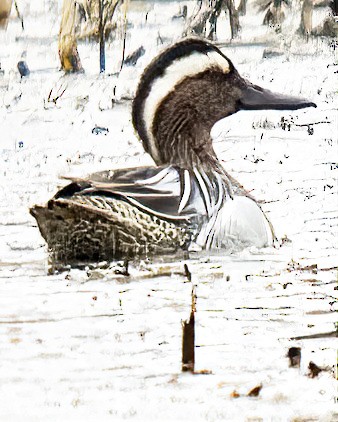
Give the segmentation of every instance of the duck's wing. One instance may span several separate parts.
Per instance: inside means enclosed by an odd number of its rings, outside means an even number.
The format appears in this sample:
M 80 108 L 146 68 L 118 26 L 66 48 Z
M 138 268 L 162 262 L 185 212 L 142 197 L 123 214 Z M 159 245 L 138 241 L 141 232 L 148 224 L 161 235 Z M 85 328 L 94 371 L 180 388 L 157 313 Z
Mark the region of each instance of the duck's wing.
M 203 217 L 209 214 L 210 198 L 205 198 L 206 192 L 211 189 L 202 189 L 200 175 L 196 176 L 196 172 L 172 166 L 163 167 L 142 167 L 94 173 L 85 180 L 78 179 L 58 192 L 54 199 L 67 198 L 74 196 L 84 195 L 88 197 L 93 196 L 100 196 L 101 198 L 118 197 L 141 209 L 159 217 L 177 220 L 189 220 L 196 217 Z

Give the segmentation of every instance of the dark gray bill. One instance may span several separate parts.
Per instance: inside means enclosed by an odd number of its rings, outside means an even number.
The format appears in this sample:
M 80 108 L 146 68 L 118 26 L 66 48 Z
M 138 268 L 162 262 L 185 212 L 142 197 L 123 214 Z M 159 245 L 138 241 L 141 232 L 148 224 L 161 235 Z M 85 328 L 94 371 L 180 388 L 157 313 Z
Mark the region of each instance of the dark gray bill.
M 240 97 L 239 104 L 241 109 L 250 110 L 276 109 L 277 110 L 294 110 L 309 107 L 317 107 L 316 104 L 305 99 L 274 93 L 270 91 L 255 85 L 249 85 L 243 89 L 241 99 Z

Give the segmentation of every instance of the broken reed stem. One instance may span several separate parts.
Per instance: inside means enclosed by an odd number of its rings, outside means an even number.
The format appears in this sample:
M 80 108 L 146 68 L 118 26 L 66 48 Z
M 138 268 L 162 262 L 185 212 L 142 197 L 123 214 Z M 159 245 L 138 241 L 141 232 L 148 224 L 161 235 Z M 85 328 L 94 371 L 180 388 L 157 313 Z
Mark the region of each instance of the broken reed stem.
M 99 0 L 99 40 L 100 60 L 100 73 L 104 73 L 105 71 L 105 35 L 104 30 L 105 32 L 105 27 L 103 22 L 104 6 L 104 2 L 103 0 Z
M 124 11 L 124 25 L 123 42 L 122 58 L 121 62 L 120 71 L 121 73 L 124 64 L 125 58 L 126 39 L 127 27 L 127 14 L 128 2 L 125 2 Z
M 24 27 L 24 23 L 22 15 L 20 13 L 17 3 L 17 1 L 15 0 L 14 2 L 15 8 L 17 15 L 18 18 L 21 22 L 21 24 L 22 30 L 26 29 Z
M 183 333 L 182 344 L 182 372 L 194 372 L 195 356 L 195 322 L 196 300 L 196 286 L 193 286 L 191 294 L 192 303 L 191 304 L 191 310 L 190 317 L 189 321 L 183 321 L 182 324 Z
M 48 103 L 54 103 L 56 106 L 57 100 L 61 98 L 67 89 L 67 85 L 62 91 L 62 87 L 58 90 L 58 94 L 54 97 L 52 99 L 53 89 L 53 87 L 50 91 L 47 100 Z
M 125 58 L 126 39 L 126 27 L 125 27 L 123 40 L 122 57 L 120 69 L 120 73 L 121 72 L 124 64 Z
M 185 275 L 188 281 L 191 282 L 191 273 L 189 269 L 187 264 L 185 262 L 184 267 L 184 269 Z

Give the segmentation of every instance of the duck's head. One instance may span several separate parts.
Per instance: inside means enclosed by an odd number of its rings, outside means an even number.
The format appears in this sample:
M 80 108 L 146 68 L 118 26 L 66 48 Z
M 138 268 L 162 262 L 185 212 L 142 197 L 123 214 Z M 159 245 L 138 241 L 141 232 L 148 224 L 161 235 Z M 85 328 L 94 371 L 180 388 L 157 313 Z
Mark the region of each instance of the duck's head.
M 190 167 L 195 165 L 208 167 L 217 161 L 212 145 L 210 134 L 211 128 L 217 121 L 242 109 L 256 110 L 261 109 L 297 109 L 316 105 L 306 100 L 273 93 L 258 86 L 252 84 L 241 77 L 230 60 L 216 47 L 210 43 L 199 39 L 186 39 L 168 48 L 153 60 L 143 73 L 133 103 L 132 116 L 133 124 L 141 139 L 145 150 L 151 155 L 157 165 L 168 164 L 176 164 Z

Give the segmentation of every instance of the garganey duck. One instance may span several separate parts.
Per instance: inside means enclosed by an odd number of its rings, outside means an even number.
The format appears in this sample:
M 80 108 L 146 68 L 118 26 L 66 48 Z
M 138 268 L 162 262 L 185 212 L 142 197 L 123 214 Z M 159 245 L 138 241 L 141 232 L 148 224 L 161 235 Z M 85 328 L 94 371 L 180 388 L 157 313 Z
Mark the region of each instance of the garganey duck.
M 88 262 L 175 253 L 179 250 L 225 248 L 235 243 L 260 247 L 271 245 L 274 238 L 273 229 L 260 207 L 241 185 L 224 170 L 214 151 L 210 134 L 211 129 L 217 121 L 240 110 L 277 109 L 299 109 L 316 105 L 307 100 L 276 94 L 252 84 L 241 77 L 230 60 L 215 45 L 200 39 L 186 39 L 168 48 L 156 57 L 145 70 L 140 80 L 132 106 L 132 121 L 145 150 L 153 159 L 157 166 L 111 170 L 92 174 L 85 180 L 74 180 L 60 191 L 44 206 L 34 206 L 30 211 L 37 221 L 41 233 L 48 245 L 53 261 L 63 263 Z

